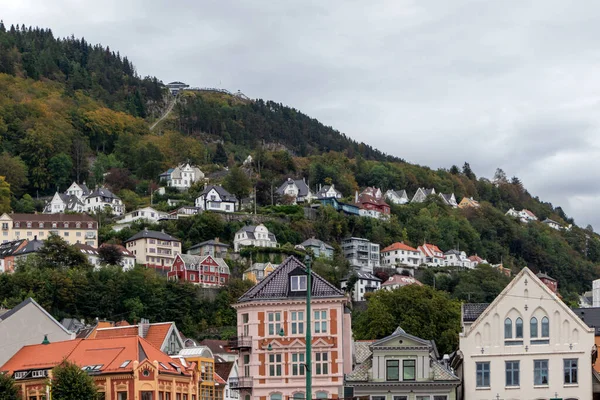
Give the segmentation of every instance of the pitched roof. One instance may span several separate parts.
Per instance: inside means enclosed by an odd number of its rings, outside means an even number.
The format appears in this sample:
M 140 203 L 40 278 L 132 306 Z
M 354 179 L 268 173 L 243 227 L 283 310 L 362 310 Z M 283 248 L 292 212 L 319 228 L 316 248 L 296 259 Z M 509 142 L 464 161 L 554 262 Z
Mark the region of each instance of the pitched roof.
M 230 269 L 228 265 L 224 259 L 211 256 L 212 255 L 201 255 L 179 254 L 175 257 L 179 257 L 184 262 L 186 267 L 191 264 L 200 265 L 202 264 L 209 258 L 216 262 L 224 271 L 224 273 L 230 274 Z
M 482 263 L 485 261 L 480 257 L 477 255 L 471 255 L 473 256 L 469 256 L 468 259 L 473 262 Z
M 95 189 L 88 197 L 106 197 L 112 199 L 119 199 L 117 196 L 108 189 L 103 187 L 102 187 Z
M 462 317 L 464 322 L 473 322 L 486 310 L 490 303 L 464 303 L 462 306 Z
M 408 198 L 406 190 L 393 190 L 391 189 L 387 191 L 386 194 L 387 196 L 387 193 L 392 193 L 401 198 L 404 197 L 404 198 Z
M 144 238 L 150 238 L 167 241 L 180 241 L 180 240 L 168 234 L 164 233 L 164 231 L 155 231 L 149 230 L 145 229 L 137 233 L 133 236 L 124 242 L 128 242 Z
M 4 313 L 0 315 L 0 321 L 4 321 L 16 314 L 23 308 L 29 304 L 33 304 L 37 308 L 51 321 L 59 327 L 65 332 L 69 334 L 73 333 L 68 330 L 41 306 L 32 298 L 30 297 L 20 303 L 16 306 Z
M 313 238 L 308 239 L 301 243 L 300 245 L 304 247 L 319 247 L 323 246 L 327 249 L 332 249 L 333 251 L 334 247 L 320 240 L 313 237 Z
M 214 367 L 215 373 L 217 373 L 223 380 L 227 381 L 228 379 L 234 364 L 234 362 L 215 362 Z
M 14 252 L 24 243 L 26 239 L 19 239 L 21 240 L 17 240 L 4 243 L 0 244 L 0 258 L 4 258 L 13 255 Z
M 540 272 L 536 274 L 537 277 L 541 279 L 547 279 L 552 281 L 556 281 L 557 280 L 551 277 L 545 273 Z
M 529 210 L 525 209 L 521 210 L 528 215 L 533 218 L 538 218 Z
M 162 322 L 160 323 L 155 323 L 149 324 L 148 330 L 145 336 L 146 340 L 159 349 L 161 348 L 171 328 L 175 324 L 172 322 Z M 138 336 L 139 332 L 139 325 L 130 325 L 126 326 L 114 327 L 97 329 L 95 339 Z
M 217 185 L 207 185 L 204 189 L 199 195 L 199 197 L 201 197 L 207 195 L 210 191 L 214 189 L 219 195 L 221 199 L 221 201 L 226 201 L 237 202 L 237 198 L 222 187 Z
M 79 249 L 82 254 L 87 255 L 98 255 L 98 249 L 97 249 L 92 246 L 82 243 L 76 243 L 74 246 Z
M 237 354 L 236 352 L 231 350 L 227 347 L 229 343 L 225 340 L 209 339 L 205 339 L 200 342 L 200 346 L 205 346 L 209 348 L 214 355 L 219 354 L 226 353 Z
M 309 188 L 304 180 L 300 179 L 301 180 L 294 180 L 290 178 L 288 178 L 276 191 L 276 193 L 281 194 L 283 194 L 286 188 L 286 187 L 294 185 L 298 188 L 298 196 L 303 197 L 307 196 L 309 192 Z
M 349 279 L 351 276 L 355 275 L 360 279 L 362 279 L 381 282 L 381 279 L 375 276 L 368 272 L 358 271 L 353 271 L 340 281 L 345 281 Z
M 366 360 L 373 354 L 370 347 L 376 340 L 358 340 L 353 341 L 354 351 L 354 362 L 357 364 L 363 363 Z
M 321 188 L 317 193 L 317 197 L 320 198 L 326 198 L 327 192 L 331 189 L 333 189 L 336 193 L 337 194 L 341 195 L 341 192 L 336 189 L 334 185 L 326 185 L 322 187 Z
M 282 299 L 288 298 L 289 294 L 289 274 L 299 268 L 306 273 L 306 267 L 297 258 L 290 256 L 276 269 L 260 282 L 245 293 L 237 302 L 241 302 Z M 313 271 L 311 271 L 312 281 L 312 286 L 311 291 L 313 298 L 345 297 L 343 292 L 318 275 Z
M 250 239 L 255 239 L 254 233 L 257 227 L 257 225 L 246 225 L 237 231 L 236 233 L 245 232 Z M 276 242 L 276 238 L 274 234 L 270 232 L 268 234 L 270 240 Z
M 44 242 L 39 240 L 36 238 L 32 240 L 28 240 L 27 244 L 25 246 L 18 250 L 13 253 L 14 256 L 19 256 L 37 252 L 44 246 Z
M 189 248 L 190 250 L 209 245 L 215 246 L 226 247 L 230 247 L 229 245 L 220 241 L 215 239 L 211 239 L 194 245 Z
M 550 224 L 555 224 L 560 225 L 559 223 L 551 219 L 547 218 L 541 223 Z
M 435 256 L 434 252 L 435 253 L 443 253 L 437 246 L 432 244 L 426 243 L 425 243 L 417 248 L 424 253 L 429 256 Z M 443 254 L 442 257 L 443 259 Z
M 87 372 L 92 374 L 101 373 L 128 372 L 133 370 L 134 361 L 141 362 L 145 360 L 160 362 L 159 373 L 167 373 L 181 375 L 189 375 L 184 366 L 161 351 L 143 338 L 137 337 L 119 337 L 121 338 L 97 339 L 75 339 L 70 341 L 56 342 L 45 345 L 44 344 L 25 346 L 18 352 L 1 368 L 10 373 L 21 370 L 40 369 L 49 369 L 59 364 L 65 359 L 74 363 L 81 367 L 90 366 L 100 366 Z
M 380 251 L 383 253 L 384 252 L 388 252 L 398 250 L 403 250 L 408 251 L 417 252 L 418 250 L 407 245 L 401 242 L 396 242 L 387 247 Z
M 577 316 L 591 328 L 594 328 L 596 336 L 600 336 L 600 307 L 591 307 L 589 308 L 574 308 L 573 311 Z

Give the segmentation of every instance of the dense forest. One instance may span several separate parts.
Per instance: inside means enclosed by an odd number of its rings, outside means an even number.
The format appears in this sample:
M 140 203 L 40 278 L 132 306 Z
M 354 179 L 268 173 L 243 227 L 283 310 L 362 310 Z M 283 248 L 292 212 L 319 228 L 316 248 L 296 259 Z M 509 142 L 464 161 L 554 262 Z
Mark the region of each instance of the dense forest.
M 364 237 L 385 246 L 400 240 L 415 247 L 426 241 L 437 244 L 442 250 L 460 249 L 517 271 L 525 266 L 548 273 L 559 281 L 559 289 L 567 303 L 576 304 L 578 294 L 590 288 L 592 280 L 600 276 L 600 240 L 591 227 L 581 228 L 560 208 L 531 195 L 517 177 L 507 177 L 499 167 L 493 178 L 478 177 L 467 162 L 437 170 L 405 162 L 358 142 L 294 109 L 272 101 L 250 100 L 219 92 L 185 92 L 177 97 L 174 111 L 151 132 L 149 126 L 172 99 L 157 77 L 139 78 L 131 61 L 117 52 L 75 37 L 55 38 L 49 29 L 0 25 L 0 212 L 41 212 L 44 197 L 65 189 L 73 181 L 86 182 L 89 187 L 105 185 L 122 198 L 128 210 L 147 205 L 169 212 L 169 198 L 191 206 L 204 184 L 196 184 L 186 194 L 169 189 L 165 195 L 156 194 L 159 173 L 184 161 L 198 165 L 214 184 L 221 184 L 241 199 L 256 193 L 257 210 L 286 252 L 294 255 L 294 246 L 313 236 L 332 244 L 338 252 L 333 262 L 317 261 L 314 269 L 336 284 L 349 270 L 339 251 L 340 240 L 348 235 Z M 207 299 L 201 289 L 174 285 L 146 270 L 123 272 L 111 269 L 95 272 L 80 268 L 66 270 L 43 266 L 20 270 L 12 276 L 0 276 L 0 302 L 11 307 L 32 293 L 57 316 L 128 318 L 174 319 L 191 335 L 200 335 L 207 328 L 206 321 L 218 321 L 223 328 L 233 323 L 229 303 L 244 284 Z M 402 190 L 412 196 L 419 187 L 435 188 L 438 193 L 454 193 L 458 200 L 471 196 L 482 204 L 479 209 L 452 209 L 435 196 L 422 203 L 393 206 L 390 221 L 345 216 L 326 206 L 309 217 L 300 206 L 279 205 L 275 190 L 288 177 L 307 180 L 313 190 L 332 182 L 348 202 L 365 186 Z M 507 282 L 494 271 L 472 272 L 441 270 L 424 272 L 422 281 L 444 292 L 453 301 L 490 301 Z M 183 240 L 184 250 L 198 242 L 218 237 L 229 243 L 241 225 L 252 222 L 250 214 L 232 221 L 217 214 L 206 213 L 189 218 L 164 222 L 150 228 L 161 229 Z M 95 216 L 101 223 L 100 240 L 121 243 L 147 224 L 136 224 L 117 233 L 110 228 L 115 219 L 102 213 Z M 504 214 L 510 208 L 531 210 L 540 220 L 550 218 L 570 229 L 554 230 L 539 222 L 523 224 Z M 363 338 L 384 335 L 378 320 L 367 312 L 358 319 L 357 333 Z M 237 278 L 245 265 L 235 265 Z M 186 320 L 186 307 L 196 311 Z M 251 154 L 252 163 L 241 164 Z M 390 309 L 393 318 L 402 318 Z

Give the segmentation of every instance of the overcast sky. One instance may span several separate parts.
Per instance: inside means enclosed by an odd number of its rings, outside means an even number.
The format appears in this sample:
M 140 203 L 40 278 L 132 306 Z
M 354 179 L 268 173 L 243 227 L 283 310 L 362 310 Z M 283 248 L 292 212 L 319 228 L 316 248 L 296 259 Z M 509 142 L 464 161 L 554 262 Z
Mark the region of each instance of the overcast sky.
M 121 1 L 31 0 L 0 0 L 0 16 L 8 26 L 13 23 L 50 27 L 57 36 L 83 36 L 90 42 L 104 44 L 130 58 L 141 75 L 153 75 L 166 82 L 180 80 L 193 85 L 240 90 L 251 98 L 270 99 L 290 105 L 356 139 L 414 163 L 445 168 L 468 161 L 478 176 L 491 177 L 498 166 L 510 176 L 518 176 L 532 194 L 561 207 L 581 225 L 600 227 L 600 168 L 593 162 L 600 158 L 600 125 L 600 2 L 596 0 L 501 0 L 393 0 L 387 1 L 317 0 L 251 1 L 155 0 Z

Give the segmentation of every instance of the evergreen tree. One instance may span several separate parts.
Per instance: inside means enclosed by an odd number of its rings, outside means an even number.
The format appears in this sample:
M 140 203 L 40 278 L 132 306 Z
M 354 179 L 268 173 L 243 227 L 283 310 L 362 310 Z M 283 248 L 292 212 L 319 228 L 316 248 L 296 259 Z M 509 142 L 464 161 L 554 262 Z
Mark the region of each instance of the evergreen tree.
M 112 265 L 120 265 L 123 257 L 121 250 L 117 246 L 109 244 L 106 244 L 101 246 L 98 250 L 101 262 L 105 264 Z
M 476 181 L 476 177 L 471 168 L 469 163 L 467 162 L 465 162 L 462 169 L 462 173 L 469 179 L 474 181 L 475 179 Z
M 92 377 L 75 364 L 67 361 L 66 361 L 52 369 L 51 390 L 51 395 L 53 400 L 70 400 L 95 399 L 97 394 L 96 386 Z
M 224 165 L 227 163 L 228 159 L 227 154 L 223 145 L 219 142 L 217 144 L 215 153 L 213 157 L 213 161 L 215 164 Z
M 224 187 L 231 193 L 236 196 L 238 200 L 239 206 L 241 208 L 242 199 L 246 197 L 250 192 L 252 188 L 252 184 L 249 178 L 244 171 L 237 166 L 236 166 L 231 169 L 229 173 L 226 177 L 224 183 Z

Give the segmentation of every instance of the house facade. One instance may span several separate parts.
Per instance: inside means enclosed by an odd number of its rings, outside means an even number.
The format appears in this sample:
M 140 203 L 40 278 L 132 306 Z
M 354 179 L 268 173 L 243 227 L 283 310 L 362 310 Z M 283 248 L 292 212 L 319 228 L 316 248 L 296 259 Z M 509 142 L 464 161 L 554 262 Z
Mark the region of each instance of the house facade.
M 384 197 L 390 202 L 397 205 L 408 204 L 409 200 L 406 190 L 391 190 L 391 189 L 386 191 Z
M 23 399 L 38 400 L 46 399 L 50 391 L 48 378 L 51 377 L 51 370 L 65 360 L 74 363 L 89 374 L 95 382 L 99 397 L 108 400 L 139 399 L 139 400 L 178 399 L 198 400 L 198 383 L 199 377 L 193 368 L 187 368 L 162 352 L 144 339 L 136 336 L 105 339 L 81 339 L 45 344 L 28 345 L 19 350 L 7 363 L 0 367 L 0 371 L 12 375 Z
M 301 243 L 300 246 L 307 250 L 311 250 L 316 258 L 322 257 L 330 259 L 333 259 L 334 253 L 334 247 L 322 241 L 313 237 Z
M 202 256 L 186 254 L 176 255 L 170 270 L 167 274 L 168 280 L 182 282 L 188 282 L 208 288 L 218 288 L 224 286 L 229 281 L 230 273 L 229 267 L 223 259 L 210 256 Z
M 169 187 L 173 187 L 182 190 L 187 190 L 197 181 L 203 180 L 205 177 L 204 173 L 197 167 L 186 163 L 170 169 L 159 176 L 159 179 L 164 182 Z
M 238 390 L 231 389 L 230 381 L 236 381 L 238 377 L 238 371 L 237 362 L 219 361 L 215 360 L 215 368 L 216 374 L 224 380 L 223 400 L 237 400 L 240 398 L 240 394 Z
M 413 269 L 417 267 L 421 264 L 422 256 L 420 251 L 401 242 L 396 242 L 389 246 L 388 246 L 381 251 L 381 265 L 385 267 L 400 267 L 407 266 L 413 268 Z
M 374 342 L 369 346 L 370 354 L 366 360 L 356 366 L 352 372 L 347 375 L 345 384 L 348 389 L 345 393 L 351 393 L 354 398 L 367 398 L 371 400 L 456 400 L 456 389 L 460 383 L 460 379 L 442 362 L 438 361 L 439 356 L 434 341 L 422 339 L 407 333 L 399 326 L 392 335 Z
M 342 240 L 341 246 L 344 256 L 349 262 L 352 267 L 360 271 L 372 273 L 374 268 L 380 267 L 380 245 L 363 238 L 351 237 Z
M 526 209 L 520 210 L 522 211 L 517 211 L 513 208 L 512 208 L 507 211 L 506 215 L 519 219 L 522 223 L 527 223 L 531 221 L 536 221 L 538 218 L 530 211 Z
M 289 178 L 276 190 L 277 194 L 281 196 L 287 196 L 293 199 L 293 203 L 309 202 L 313 200 L 314 196 L 309 187 L 304 179 L 296 180 Z
M 234 243 L 234 251 L 239 252 L 241 248 L 246 246 L 265 247 L 277 247 L 278 245 L 275 235 L 269 232 L 267 228 L 262 224 L 257 225 L 251 225 L 245 226 L 236 232 L 233 243 Z
M 209 240 L 194 245 L 189 248 L 187 253 L 193 255 L 208 255 L 219 258 L 225 258 L 229 250 L 230 246 L 227 244 L 222 242 L 219 238 Z
M 348 300 L 344 293 L 313 272 L 311 293 L 312 317 L 311 326 L 306 326 L 306 267 L 294 257 L 289 257 L 272 273 L 242 296 L 234 306 L 237 312 L 237 337 L 230 341 L 230 347 L 239 350 L 239 378 L 229 381 L 232 389 L 239 390 L 241 399 L 280 400 L 304 397 L 305 389 L 305 329 L 312 329 L 312 390 L 310 398 L 321 398 L 336 399 L 342 397 L 344 373 L 350 373 L 352 364 L 351 319 L 346 307 Z
M 136 256 L 136 263 L 162 271 L 169 271 L 176 255 L 181 253 L 181 241 L 178 239 L 161 231 L 162 232 L 148 230 L 146 228 L 125 241 L 125 248 Z
M 458 207 L 458 206 L 454 193 L 447 194 L 443 193 L 440 193 L 439 195 L 443 202 L 445 204 L 449 206 L 454 208 Z
M 106 188 L 101 187 L 95 190 L 83 199 L 84 207 L 84 211 L 90 213 L 107 210 L 113 214 L 119 216 L 125 214 L 125 207 L 121 199 Z
M 126 226 L 128 226 L 132 223 L 138 221 L 146 221 L 156 223 L 160 220 L 167 217 L 168 213 L 157 210 L 151 207 L 144 207 L 124 214 L 122 218 L 116 221 L 116 225 L 121 229 Z
M 52 342 L 68 341 L 75 338 L 75 333 L 71 332 L 66 329 L 32 298 L 28 298 L 10 310 L 0 315 L 0 352 L 0 366 L 6 362 L 24 346 L 42 343 L 45 337 Z
M 373 293 L 381 288 L 381 280 L 372 274 L 367 272 L 357 271 L 352 273 L 357 277 L 352 293 L 352 299 L 355 301 L 364 301 L 366 293 Z M 340 287 L 344 290 L 346 290 L 352 274 L 340 280 Z
M 428 266 L 441 266 L 445 265 L 445 257 L 443 252 L 435 245 L 427 243 L 425 243 L 417 248 L 421 254 L 422 259 L 422 263 Z
M 266 263 L 253 263 L 252 266 L 243 273 L 243 279 L 248 280 L 256 284 L 266 277 L 272 272 L 280 265 L 268 262 Z
M 461 251 L 453 249 L 448 251 L 444 253 L 444 266 L 456 266 L 464 268 L 468 268 L 470 269 L 474 267 L 473 263 L 471 261 L 464 251 Z
M 56 234 L 70 244 L 83 243 L 94 247 L 98 247 L 98 234 L 97 236 L 98 225 L 97 221 L 85 214 L 28 214 L 7 213 L 0 215 L 0 225 L 2 233 L 2 241 L 12 241 L 24 239 L 32 240 L 35 237 L 40 240 L 46 240 L 52 234 Z
M 214 355 L 208 347 L 204 346 L 195 346 L 181 349 L 177 355 L 171 357 L 176 359 L 185 365 L 194 364 L 200 378 L 199 387 L 199 400 L 216 398 L 216 390 L 217 382 L 214 375 L 215 373 L 215 362 Z
M 412 197 L 411 202 L 416 203 L 421 203 L 425 201 L 429 195 L 435 195 L 436 193 L 434 188 L 428 189 L 424 188 L 420 188 L 414 193 L 416 194 Z
M 357 193 L 355 197 L 355 202 L 359 208 L 359 215 L 361 216 L 379 219 L 387 219 L 390 214 L 390 206 L 385 201 L 380 188 L 368 187 L 359 194 Z
M 596 351 L 594 341 L 594 329 L 590 328 L 545 284 L 526 266 L 496 298 L 491 304 L 462 304 L 462 332 L 459 338 L 459 357 L 454 363 L 463 377 L 462 395 L 465 400 L 489 399 L 496 395 L 501 399 L 546 399 L 550 398 L 577 399 L 592 399 L 592 354 Z
M 422 286 L 423 284 L 412 276 L 408 276 L 396 274 L 389 277 L 387 281 L 386 281 L 381 284 L 381 288 L 389 291 L 397 289 L 406 286 L 411 285 L 415 285 Z
M 87 259 L 88 261 L 96 270 L 100 268 L 100 256 L 97 249 L 91 246 L 79 243 L 74 245 Z
M 557 222 L 548 218 L 541 222 L 553 229 L 558 230 L 559 230 L 563 229 L 560 223 Z
M 480 207 L 480 203 L 472 198 L 473 197 L 467 198 L 469 197 L 463 197 L 463 198 L 459 204 L 458 203 L 458 208 L 467 208 L 471 207 L 472 208 L 478 208 Z
M 238 210 L 238 199 L 220 186 L 212 185 L 207 185 L 195 201 L 196 208 L 206 211 L 210 211 L 233 212 Z
M 341 199 L 343 196 L 341 192 L 339 190 L 335 189 L 335 184 L 330 184 L 332 185 L 326 185 L 321 187 L 317 193 L 316 196 L 318 200 L 323 199 L 332 198 Z

